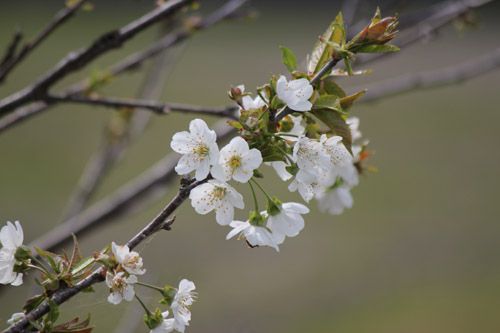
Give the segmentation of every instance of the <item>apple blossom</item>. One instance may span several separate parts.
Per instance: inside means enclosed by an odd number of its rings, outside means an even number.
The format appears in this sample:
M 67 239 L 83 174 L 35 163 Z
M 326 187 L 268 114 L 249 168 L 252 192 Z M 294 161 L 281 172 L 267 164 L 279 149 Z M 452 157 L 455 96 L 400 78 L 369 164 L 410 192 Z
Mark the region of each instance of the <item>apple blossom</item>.
M 137 277 L 134 275 L 130 275 L 127 277 L 125 272 L 119 272 L 114 274 L 108 271 L 106 274 L 106 284 L 110 289 L 110 294 L 107 299 L 109 303 L 114 304 L 119 304 L 124 298 L 126 301 L 130 301 L 134 298 L 135 294 L 133 285 L 137 282 Z
M 221 149 L 219 157 L 219 162 L 212 169 L 212 176 L 217 179 L 223 181 L 228 181 L 232 178 L 238 182 L 245 183 L 253 176 L 253 171 L 259 167 L 262 163 L 263 159 L 260 151 L 254 148 L 250 149 L 248 144 L 242 137 L 235 137 L 226 146 Z
M 117 261 L 127 272 L 131 274 L 140 275 L 144 274 L 146 270 L 142 268 L 143 264 L 143 260 L 136 251 L 131 251 L 127 245 L 122 246 L 118 245 L 114 242 L 112 242 L 112 251 Z
M 308 100 L 312 95 L 314 91 L 312 86 L 307 79 L 304 78 L 288 81 L 282 74 L 277 81 L 276 85 L 276 89 L 278 98 L 286 104 L 291 109 L 295 111 L 309 111 L 312 107 L 312 103 Z
M 243 196 L 227 183 L 216 180 L 209 180 L 208 182 L 200 185 L 191 190 L 189 197 L 191 200 L 191 204 L 197 213 L 204 215 L 215 209 L 216 213 L 216 221 L 221 225 L 227 225 L 234 219 L 234 207 L 241 209 L 244 208 Z
M 175 170 L 178 174 L 183 175 L 189 174 L 190 172 L 195 171 L 195 179 L 202 180 L 208 176 L 211 166 L 217 163 L 219 151 L 216 141 L 216 135 L 215 131 L 209 129 L 206 123 L 200 119 L 193 119 L 189 125 L 189 132 L 185 131 L 176 133 L 172 138 L 171 147 L 175 152 L 182 154 L 182 156 L 176 165 Z

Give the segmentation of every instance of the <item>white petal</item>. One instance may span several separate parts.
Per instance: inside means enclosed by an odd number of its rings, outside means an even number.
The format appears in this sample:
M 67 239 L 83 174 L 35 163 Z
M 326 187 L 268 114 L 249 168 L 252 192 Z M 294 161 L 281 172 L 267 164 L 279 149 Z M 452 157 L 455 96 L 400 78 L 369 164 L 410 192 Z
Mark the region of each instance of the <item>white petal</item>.
M 196 170 L 195 175 L 195 179 L 199 181 L 203 180 L 208 176 L 210 169 L 210 161 L 207 159 L 205 159 L 199 163 L 198 167 Z
M 245 169 L 249 169 L 253 171 L 253 170 L 258 168 L 262 163 L 263 159 L 261 153 L 258 149 L 253 148 L 246 154 L 244 164 Z
M 312 108 L 312 103 L 307 100 L 303 101 L 300 101 L 296 103 L 292 104 L 288 104 L 288 105 L 292 110 L 304 112 L 306 111 L 310 111 Z
M 229 225 L 232 221 L 234 217 L 234 207 L 227 203 L 222 205 L 216 210 L 216 220 L 218 224 L 223 225 Z
M 122 297 L 120 293 L 116 292 L 111 292 L 107 299 L 109 303 L 114 304 L 116 305 L 121 303 L 122 299 Z

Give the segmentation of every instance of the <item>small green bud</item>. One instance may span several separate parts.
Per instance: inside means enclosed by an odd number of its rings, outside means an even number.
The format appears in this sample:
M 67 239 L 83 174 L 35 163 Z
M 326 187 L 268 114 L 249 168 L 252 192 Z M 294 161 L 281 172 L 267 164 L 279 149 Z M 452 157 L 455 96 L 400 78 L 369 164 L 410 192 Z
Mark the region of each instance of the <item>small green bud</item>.
M 265 219 L 259 212 L 255 211 L 251 211 L 249 215 L 249 223 L 255 226 L 264 226 L 266 221 Z
M 166 285 L 161 292 L 163 296 L 163 299 L 159 302 L 162 304 L 171 305 L 177 292 L 177 290 L 171 286 L 167 285 Z
M 149 329 L 153 329 L 160 325 L 163 321 L 162 311 L 158 308 L 153 312 L 155 313 L 148 313 L 144 315 L 144 321 L 146 325 Z

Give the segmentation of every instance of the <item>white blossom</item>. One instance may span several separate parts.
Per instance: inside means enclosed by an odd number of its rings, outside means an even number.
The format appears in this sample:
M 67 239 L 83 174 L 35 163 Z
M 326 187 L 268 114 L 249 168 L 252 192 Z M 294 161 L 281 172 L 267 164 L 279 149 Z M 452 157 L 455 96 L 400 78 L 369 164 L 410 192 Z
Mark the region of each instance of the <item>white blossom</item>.
M 342 137 L 338 136 L 332 136 L 328 138 L 324 133 L 320 138 L 320 142 L 326 154 L 329 158 L 330 162 L 330 168 L 339 168 L 344 167 L 353 163 L 352 156 L 342 142 Z
M 286 168 L 289 164 L 286 163 L 282 161 L 275 161 L 271 162 L 265 162 L 265 164 L 270 166 L 275 170 L 277 174 L 283 181 L 287 181 L 293 177 L 293 175 L 289 173 L 286 169 Z
M 262 156 L 260 151 L 254 148 L 253 149 L 249 149 L 248 143 L 242 138 L 238 136 L 234 138 L 224 147 L 220 151 L 218 164 L 214 165 L 212 172 L 213 177 L 222 181 L 228 181 L 232 178 L 238 182 L 245 183 L 253 176 L 253 171 L 259 167 L 262 163 Z
M 215 131 L 209 129 L 206 123 L 200 119 L 193 119 L 189 125 L 189 132 L 185 131 L 174 134 L 171 143 L 171 147 L 175 152 L 183 154 L 175 168 L 175 171 L 182 176 L 195 170 L 195 179 L 202 180 L 206 178 L 210 171 L 210 166 L 217 163 L 219 151 L 216 141 L 216 135 Z
M 8 221 L 6 225 L 1 228 L 0 233 L 0 240 L 2 247 L 0 250 L 0 284 L 10 284 L 17 287 L 23 283 L 23 274 L 14 271 L 17 260 L 16 261 L 15 255 L 17 250 L 23 243 L 24 237 L 23 230 L 19 222 L 17 221 L 13 224 Z
M 127 302 L 133 300 L 135 293 L 133 285 L 137 282 L 137 277 L 134 275 L 130 275 L 127 277 L 125 272 L 119 272 L 115 274 L 108 271 L 106 275 L 106 284 L 110 289 L 110 294 L 107 299 L 109 303 L 114 304 L 119 304 L 124 298 Z
M 310 172 L 306 169 L 299 169 L 293 181 L 289 184 L 288 189 L 292 192 L 298 191 L 304 201 L 308 202 L 314 197 L 316 193 L 323 190 L 323 186 L 319 183 L 317 175 Z
M 24 312 L 20 312 L 16 313 L 13 313 L 11 317 L 7 320 L 7 324 L 10 326 L 13 325 L 19 321 L 25 318 L 25 316 L 26 316 Z
M 260 95 L 258 95 L 254 98 L 251 97 L 247 95 L 242 97 L 242 105 L 245 110 L 258 109 L 266 105 L 266 102 L 262 99 Z
M 228 234 L 225 239 L 229 239 L 239 234 L 243 236 L 251 246 L 268 246 L 272 247 L 277 251 L 279 251 L 278 245 L 274 239 L 272 234 L 266 227 L 253 225 L 248 221 L 245 222 L 241 221 L 234 221 L 229 224 L 233 229 Z
M 360 121 L 359 118 L 355 117 L 351 117 L 347 119 L 346 122 L 350 129 L 351 133 L 352 141 L 355 141 L 361 138 L 363 136 L 362 135 L 359 129 L 359 125 Z
M 353 200 L 352 196 L 350 192 L 350 188 L 346 186 L 339 186 L 332 189 L 329 189 L 317 195 L 318 205 L 319 209 L 323 212 L 327 212 L 333 215 L 338 215 L 342 213 L 346 208 L 351 208 L 353 204 Z
M 137 252 L 131 251 L 127 245 L 122 246 L 118 245 L 114 242 L 112 242 L 112 251 L 117 261 L 128 273 L 137 275 L 141 275 L 145 273 L 145 269 L 143 269 L 143 261 Z
M 279 206 L 280 212 L 274 215 L 270 214 L 267 220 L 267 226 L 271 231 L 275 241 L 278 244 L 282 244 L 286 237 L 296 237 L 304 227 L 304 218 L 300 215 L 309 213 L 309 209 L 304 205 L 292 202 L 287 203 L 284 203 Z
M 314 91 L 312 86 L 307 79 L 303 78 L 289 81 L 289 83 L 283 74 L 278 80 L 276 86 L 277 94 L 279 99 L 285 103 L 291 109 L 295 111 L 308 111 L 312 109 L 312 104 L 309 99 L 312 95 Z
M 150 329 L 150 333 L 169 333 L 174 331 L 175 327 L 175 319 L 173 318 L 168 318 L 169 313 L 170 312 L 166 311 L 162 313 L 163 321 L 157 326 L 151 330 Z M 180 331 L 183 332 L 184 330 Z
M 244 208 L 243 196 L 227 183 L 216 180 L 209 180 L 208 182 L 200 185 L 191 190 L 189 197 L 191 200 L 191 204 L 197 213 L 204 215 L 213 210 L 216 210 L 216 221 L 221 225 L 228 225 L 234 218 L 234 207 L 241 209 Z
M 188 326 L 191 319 L 191 315 L 190 308 L 194 302 L 196 298 L 196 293 L 193 291 L 196 289 L 195 284 L 191 281 L 186 279 L 182 279 L 179 284 L 178 288 L 171 305 L 172 312 L 175 320 L 174 326 L 177 331 L 183 332 L 185 326 Z
M 316 174 L 320 169 L 326 170 L 330 169 L 331 165 L 330 158 L 326 153 L 321 143 L 317 141 L 304 136 L 301 136 L 298 140 L 294 145 L 292 159 L 296 162 L 299 169 L 303 169 L 308 170 L 308 172 L 312 174 Z

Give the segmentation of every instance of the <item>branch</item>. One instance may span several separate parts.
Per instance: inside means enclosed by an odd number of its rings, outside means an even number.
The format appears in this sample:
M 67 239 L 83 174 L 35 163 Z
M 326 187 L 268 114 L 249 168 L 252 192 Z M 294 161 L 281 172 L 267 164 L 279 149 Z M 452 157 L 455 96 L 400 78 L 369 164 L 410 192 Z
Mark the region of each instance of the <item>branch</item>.
M 145 15 L 121 28 L 102 35 L 88 47 L 81 50 L 70 53 L 64 58 L 51 70 L 42 76 L 29 86 L 7 97 L 0 101 L 0 114 L 7 114 L 12 110 L 30 101 L 43 100 L 49 88 L 68 75 L 82 68 L 100 56 L 111 50 L 119 48 L 127 41 L 136 35 L 160 20 L 175 13 L 180 9 L 194 0 L 171 0 L 158 7 Z
M 184 30 L 176 32 L 170 33 L 160 40 L 154 43 L 148 48 L 143 51 L 140 51 L 129 56 L 123 60 L 108 68 L 105 72 L 110 73 L 111 76 L 116 76 L 135 69 L 148 59 L 169 48 L 185 40 L 197 31 L 206 29 L 216 24 L 225 19 L 235 17 L 236 13 L 248 0 L 230 0 L 203 20 L 197 25 L 197 29 Z M 34 105 L 30 105 L 16 109 L 14 112 L 0 118 L 0 134 L 11 127 L 20 123 L 23 121 L 48 109 L 52 105 L 41 101 Z M 67 95 L 83 93 L 89 87 L 89 80 L 84 80 L 66 89 L 62 94 Z
M 172 153 L 167 155 L 153 166 L 131 181 L 125 184 L 112 194 L 99 201 L 82 212 L 57 226 L 31 243 L 30 247 L 37 246 L 46 250 L 53 249 L 60 246 L 66 241 L 71 239 L 71 234 L 83 235 L 87 231 L 93 231 L 109 222 L 114 218 L 118 217 L 134 208 L 136 204 L 149 195 L 155 194 L 155 192 L 161 189 L 177 175 L 174 170 L 176 164 L 179 158 L 177 153 Z M 217 134 L 219 142 L 227 139 L 234 133 L 234 129 L 228 126 L 224 120 L 220 120 L 213 127 Z
M 445 85 L 458 83 L 466 81 L 488 73 L 500 67 L 500 47 L 490 53 L 462 63 L 437 70 L 428 71 L 417 73 L 411 73 L 403 76 L 373 84 L 373 88 L 368 88 L 367 92 L 359 102 L 369 102 L 403 93 L 420 89 L 427 89 Z
M 71 6 L 63 8 L 58 12 L 44 29 L 37 34 L 33 40 L 25 44 L 18 54 L 10 58 L 8 62 L 2 62 L 0 69 L 0 84 L 4 81 L 7 76 L 14 68 L 17 65 L 31 52 L 40 44 L 52 33 L 59 27 L 65 23 L 69 18 L 73 16 L 78 9 L 84 4 L 86 0 L 79 0 Z
M 207 179 L 200 181 L 194 182 L 183 179 L 180 189 L 174 198 L 164 207 L 162 211 L 139 232 L 130 239 L 126 244 L 131 250 L 155 233 L 170 226 L 172 220 L 167 220 L 170 215 L 187 199 L 191 190 L 195 187 L 207 181 Z M 85 289 L 97 283 L 104 281 L 105 267 L 100 267 L 87 277 L 78 283 L 71 287 L 63 287 L 55 291 L 50 298 L 51 301 L 58 305 L 62 304 Z M 21 320 L 2 332 L 7 333 L 23 332 L 31 321 L 35 321 L 39 319 L 50 311 L 50 305 L 48 300 L 46 300 L 30 312 Z
M 89 97 L 73 95 L 67 96 L 49 95 L 47 99 L 51 102 L 58 103 L 63 102 L 68 103 L 72 103 L 103 106 L 116 109 L 123 108 L 140 108 L 151 111 L 160 115 L 166 115 L 173 111 L 188 113 L 202 114 L 222 117 L 235 118 L 235 111 L 239 110 L 236 106 L 232 106 L 221 108 L 213 108 L 177 103 L 165 103 L 156 101 L 127 99 L 108 97 Z

